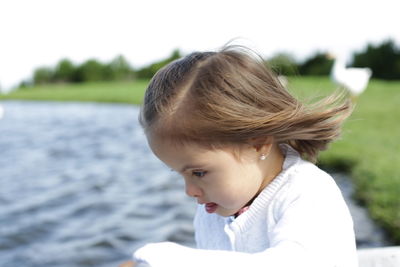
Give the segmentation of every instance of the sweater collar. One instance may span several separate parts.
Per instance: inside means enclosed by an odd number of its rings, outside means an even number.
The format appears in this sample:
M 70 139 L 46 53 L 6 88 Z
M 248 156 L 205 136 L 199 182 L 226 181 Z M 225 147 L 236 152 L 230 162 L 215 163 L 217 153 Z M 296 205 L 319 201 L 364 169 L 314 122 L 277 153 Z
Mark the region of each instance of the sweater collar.
M 279 144 L 280 147 L 285 157 L 282 167 L 282 171 L 272 180 L 254 200 L 249 207 L 235 218 L 235 216 L 231 216 L 227 218 L 232 227 L 239 227 L 243 232 L 250 226 L 251 226 L 256 217 L 260 214 L 271 201 L 274 196 L 279 190 L 287 181 L 290 173 L 293 169 L 292 167 L 296 165 L 299 161 L 300 157 L 299 153 L 287 144 Z

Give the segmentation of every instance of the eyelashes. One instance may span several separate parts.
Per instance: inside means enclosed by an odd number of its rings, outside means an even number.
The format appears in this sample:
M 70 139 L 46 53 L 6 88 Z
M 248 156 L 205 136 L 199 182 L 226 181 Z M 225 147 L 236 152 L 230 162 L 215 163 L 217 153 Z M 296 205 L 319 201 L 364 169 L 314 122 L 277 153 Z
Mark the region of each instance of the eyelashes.
M 205 176 L 207 172 L 205 171 L 194 171 L 193 170 L 192 175 L 200 178 Z
M 208 172 L 206 171 L 192 171 L 192 176 L 194 176 L 200 178 L 204 177 Z M 172 172 L 173 172 L 177 173 L 176 172 L 174 169 L 170 168 L 171 173 Z

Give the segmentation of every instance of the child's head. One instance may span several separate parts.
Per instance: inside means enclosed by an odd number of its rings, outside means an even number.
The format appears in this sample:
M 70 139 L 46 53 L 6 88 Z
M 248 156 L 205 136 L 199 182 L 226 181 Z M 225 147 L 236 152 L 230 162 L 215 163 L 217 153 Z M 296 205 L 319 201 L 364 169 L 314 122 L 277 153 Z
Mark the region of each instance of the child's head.
M 350 102 L 338 103 L 339 97 L 332 97 L 313 105 L 308 106 L 304 105 L 296 99 L 280 84 L 278 79 L 260 60 L 253 56 L 242 47 L 228 46 L 217 52 L 196 52 L 173 62 L 161 69 L 152 79 L 146 91 L 144 102 L 139 119 L 147 134 L 151 132 L 164 139 L 178 143 L 193 142 L 206 147 L 215 148 L 248 143 L 255 140 L 263 140 L 270 136 L 278 143 L 288 143 L 304 156 L 313 161 L 317 158 L 318 152 L 325 149 L 330 142 L 339 136 L 342 121 L 350 114 Z
M 222 216 L 229 216 L 236 213 L 253 199 L 281 170 L 283 158 L 279 153 L 279 148 L 271 145 L 265 145 L 257 147 L 242 145 L 240 148 L 240 159 L 229 149 L 212 149 L 193 143 L 187 143 L 183 145 L 177 145 L 154 136 L 151 133 L 148 137 L 149 145 L 156 156 L 168 166 L 181 174 L 185 181 L 186 195 L 196 198 L 199 204 L 205 204 L 206 211 L 210 213 L 216 213 Z M 263 154 L 268 157 L 264 159 L 259 157 Z
M 332 97 L 313 105 L 306 106 L 293 97 L 279 82 L 276 76 L 267 68 L 263 62 L 241 47 L 228 46 L 217 52 L 195 52 L 164 67 L 153 77 L 147 89 L 139 120 L 144 128 L 153 152 L 163 161 L 175 169 L 180 169 L 183 161 L 190 162 L 189 157 L 193 162 L 197 156 L 202 159 L 207 155 L 216 162 L 228 155 L 214 154 L 228 152 L 234 158 L 240 169 L 235 169 L 247 183 L 252 182 L 257 188 L 247 187 L 249 193 L 241 199 L 242 203 L 265 186 L 265 178 L 278 173 L 282 162 L 277 144 L 287 143 L 308 159 L 315 160 L 319 151 L 325 149 L 328 143 L 339 136 L 341 124 L 350 112 L 349 102 L 338 104 L 339 97 Z M 204 198 L 189 188 L 188 179 L 185 179 L 187 194 L 197 197 L 200 202 L 213 200 Z M 261 154 L 272 154 L 265 160 L 259 160 Z M 235 210 L 240 203 L 235 203 L 227 212 Z M 246 188 L 244 184 L 236 183 L 239 187 Z M 190 175 L 199 176 L 193 170 Z M 250 177 L 256 176 L 255 181 Z M 223 216 L 228 213 L 220 212 Z

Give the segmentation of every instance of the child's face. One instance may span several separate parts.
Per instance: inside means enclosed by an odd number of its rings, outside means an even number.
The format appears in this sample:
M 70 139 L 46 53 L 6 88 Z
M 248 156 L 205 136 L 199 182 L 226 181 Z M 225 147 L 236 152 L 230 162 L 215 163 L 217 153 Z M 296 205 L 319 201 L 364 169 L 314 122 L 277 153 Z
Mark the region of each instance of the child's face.
M 178 146 L 172 144 L 155 137 L 148 136 L 148 141 L 151 148 L 155 155 L 168 166 L 182 175 L 185 181 L 186 193 L 190 196 L 196 198 L 199 204 L 205 204 L 204 207 L 208 213 L 216 213 L 222 216 L 230 216 L 235 214 L 266 186 L 265 175 L 260 166 L 259 154 L 256 149 L 250 146 L 241 148 L 240 156 L 241 160 L 238 160 L 229 150 L 209 150 L 194 144 Z

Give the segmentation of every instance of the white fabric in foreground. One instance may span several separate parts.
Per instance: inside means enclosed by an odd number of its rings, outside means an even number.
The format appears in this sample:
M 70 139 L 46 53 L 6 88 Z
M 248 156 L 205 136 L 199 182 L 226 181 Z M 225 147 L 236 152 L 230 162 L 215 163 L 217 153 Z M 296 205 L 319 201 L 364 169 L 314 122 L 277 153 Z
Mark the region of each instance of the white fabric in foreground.
M 295 267 L 358 267 L 353 224 L 350 214 L 339 189 L 331 177 L 312 163 L 302 160 L 296 151 L 289 146 L 281 145 L 282 150 L 286 154 L 282 172 L 264 189 L 251 205 L 248 211 L 236 218 L 230 217 L 222 217 L 216 214 L 208 214 L 202 205 L 199 206 L 194 222 L 195 228 L 195 235 L 198 249 L 193 249 L 168 242 L 149 244 L 139 249 L 134 255 L 134 260 L 147 262 L 153 267 L 184 267 L 188 266 L 195 267 L 246 266 Z

